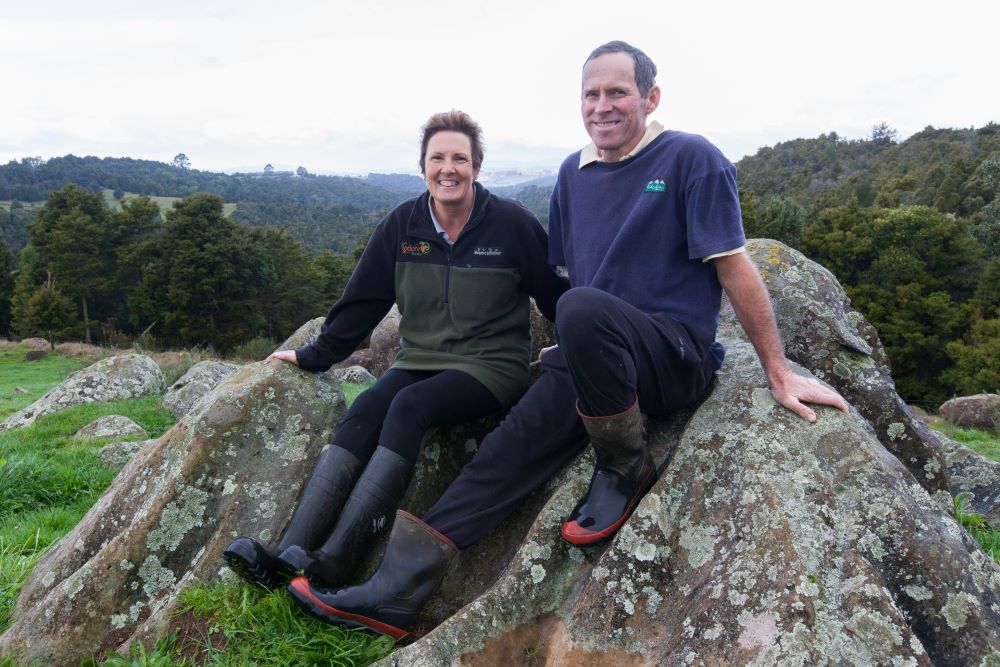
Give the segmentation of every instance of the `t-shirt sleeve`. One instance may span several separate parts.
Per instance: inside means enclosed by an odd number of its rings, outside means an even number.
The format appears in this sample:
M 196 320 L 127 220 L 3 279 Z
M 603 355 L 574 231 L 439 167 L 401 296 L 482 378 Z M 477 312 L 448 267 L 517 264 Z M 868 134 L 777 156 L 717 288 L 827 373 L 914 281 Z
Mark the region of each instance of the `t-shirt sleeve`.
M 688 259 L 699 259 L 708 255 L 736 249 L 745 244 L 745 239 L 740 208 L 735 167 L 729 164 L 713 170 L 692 182 L 688 188 L 686 202 L 686 221 L 688 237 Z

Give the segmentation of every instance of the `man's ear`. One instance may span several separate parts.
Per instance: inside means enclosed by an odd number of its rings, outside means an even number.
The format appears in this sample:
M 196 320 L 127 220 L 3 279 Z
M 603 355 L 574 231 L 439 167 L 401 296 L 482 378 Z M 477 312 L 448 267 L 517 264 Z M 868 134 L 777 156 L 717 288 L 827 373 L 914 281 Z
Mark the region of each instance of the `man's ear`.
M 661 93 L 659 86 L 654 84 L 650 91 L 647 99 L 646 110 L 646 115 L 653 113 L 659 105 Z

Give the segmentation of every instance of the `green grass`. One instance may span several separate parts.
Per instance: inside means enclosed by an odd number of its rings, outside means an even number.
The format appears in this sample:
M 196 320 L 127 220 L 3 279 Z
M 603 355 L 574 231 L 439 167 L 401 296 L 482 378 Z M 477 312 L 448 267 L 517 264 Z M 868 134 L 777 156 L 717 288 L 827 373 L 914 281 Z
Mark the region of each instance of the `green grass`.
M 32 426 L 0 433 L 0 633 L 10 624 L 15 601 L 32 568 L 48 548 L 71 530 L 102 494 L 117 473 L 101 465 L 97 452 L 109 439 L 83 441 L 71 437 L 77 430 L 102 415 L 123 414 L 143 426 L 151 437 L 157 437 L 173 426 L 173 415 L 158 406 L 160 397 L 155 396 L 128 401 L 84 405 L 38 419 Z M 393 643 L 387 638 L 377 638 L 362 630 L 349 631 L 323 623 L 301 612 L 282 589 L 271 593 L 242 584 L 218 583 L 211 586 L 197 585 L 182 593 L 183 613 L 195 621 L 187 627 L 204 628 L 204 632 L 168 636 L 148 651 L 136 643 L 127 657 L 114 654 L 87 661 L 89 665 L 107 667 L 124 665 L 167 666 L 195 665 L 194 654 L 199 665 L 366 665 L 390 653 Z M 13 386 L 31 390 L 33 395 L 18 399 L 8 413 L 24 407 L 86 362 L 50 355 L 40 362 L 24 362 L 24 347 L 0 347 L 0 394 L 12 397 L 2 403 L 3 409 L 14 404 Z M 371 384 L 343 385 L 347 404 Z M 14 666 L 13 662 L 0 657 L 0 667 Z
M 1000 529 L 989 525 L 983 516 L 972 511 L 969 506 L 969 498 L 961 492 L 954 498 L 956 518 L 959 522 L 993 559 L 1000 563 Z M 936 420 L 929 425 L 949 438 L 966 446 L 985 457 L 1000 462 L 1000 435 L 976 429 L 964 429 L 942 420 Z
M 182 197 L 152 196 L 147 196 L 160 208 L 161 212 L 165 214 L 172 209 L 175 203 L 181 201 Z M 106 204 L 110 210 L 116 212 L 121 210 L 121 203 L 114 198 L 113 189 L 104 189 L 102 193 Z M 236 209 L 237 204 L 233 203 L 223 203 L 223 216 L 229 218 Z M 136 198 L 140 196 L 134 193 L 125 192 L 122 198 L 124 200 Z
M 372 386 L 375 382 L 366 382 L 368 383 L 354 384 L 344 383 L 342 387 L 348 408 L 359 395 L 364 391 Z
M 964 429 L 942 420 L 937 420 L 929 425 L 949 438 L 970 448 L 982 455 L 993 460 L 1000 462 L 1000 433 L 992 433 L 976 429 Z
M 198 641 L 203 652 L 199 662 L 210 665 L 329 665 L 344 666 L 367 665 L 392 651 L 393 643 L 389 638 L 373 636 L 362 630 L 350 630 L 326 624 L 303 613 L 283 590 L 270 592 L 243 584 L 235 585 L 220 582 L 210 586 L 194 585 L 181 594 L 181 614 L 189 613 L 204 620 L 205 634 Z
M 142 426 L 151 437 L 157 437 L 170 428 L 174 421 L 172 413 L 160 407 L 158 395 L 134 400 L 82 405 L 40 418 L 31 426 L 0 433 L 0 632 L 8 625 L 15 600 L 31 568 L 44 551 L 75 526 L 112 481 L 117 472 L 102 465 L 98 455 L 100 448 L 114 438 L 86 440 L 73 438 L 72 434 L 100 416 L 118 414 L 128 417 Z M 13 372 L 16 381 L 24 379 Z
M 37 400 L 50 388 L 88 363 L 84 360 L 51 354 L 37 361 L 27 363 L 24 358 L 25 354 L 30 348 L 24 345 L 6 346 L 0 346 L 0 421 Z M 15 393 L 15 388 L 26 390 L 31 394 Z

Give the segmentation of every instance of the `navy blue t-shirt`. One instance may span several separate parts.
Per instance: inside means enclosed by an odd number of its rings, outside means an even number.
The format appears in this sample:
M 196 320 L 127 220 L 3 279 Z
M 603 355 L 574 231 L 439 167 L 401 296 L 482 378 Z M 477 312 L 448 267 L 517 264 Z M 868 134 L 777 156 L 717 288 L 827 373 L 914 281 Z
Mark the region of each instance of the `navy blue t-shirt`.
M 563 161 L 550 204 L 549 227 L 549 263 L 567 266 L 571 285 L 593 287 L 619 297 L 647 314 L 664 313 L 714 338 L 717 329 L 722 290 L 712 263 L 701 261 L 705 256 L 740 248 L 745 242 L 734 166 L 710 143 L 701 136 L 666 130 L 632 158 L 614 163 L 594 162 L 579 169 L 579 151 Z M 712 354 L 720 366 L 725 350 L 716 342 Z

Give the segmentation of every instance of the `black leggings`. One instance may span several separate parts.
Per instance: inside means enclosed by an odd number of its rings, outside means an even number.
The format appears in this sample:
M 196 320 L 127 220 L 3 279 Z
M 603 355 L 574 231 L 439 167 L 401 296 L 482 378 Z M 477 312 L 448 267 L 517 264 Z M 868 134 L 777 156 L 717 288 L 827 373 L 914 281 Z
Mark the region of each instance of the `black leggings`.
M 459 370 L 429 371 L 390 369 L 370 388 L 357 397 L 337 429 L 332 443 L 349 451 L 362 461 L 368 461 L 378 444 L 412 461 L 416 460 L 425 431 L 430 427 L 454 425 L 491 414 L 499 410 L 501 405 L 494 395 L 481 383 L 470 375 Z

